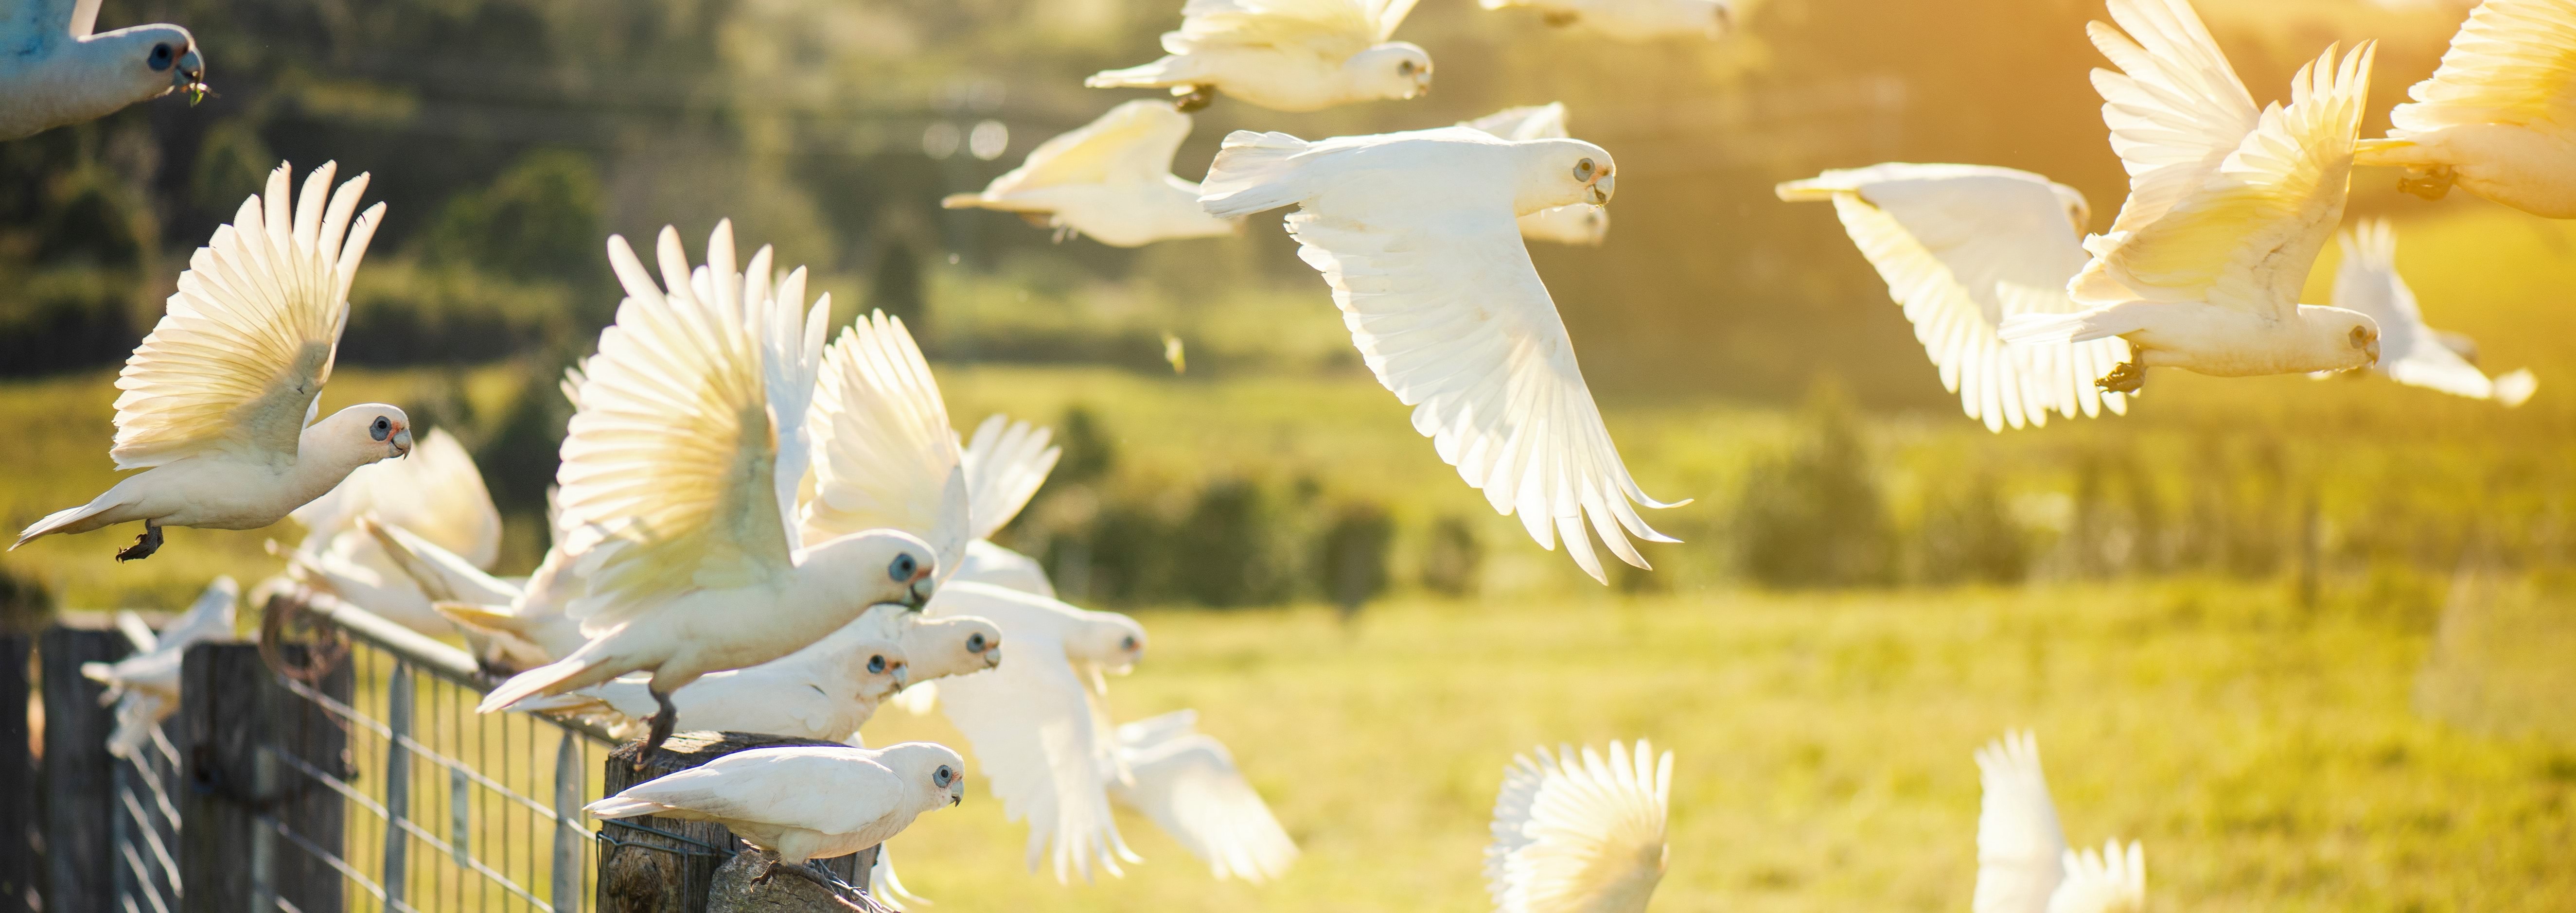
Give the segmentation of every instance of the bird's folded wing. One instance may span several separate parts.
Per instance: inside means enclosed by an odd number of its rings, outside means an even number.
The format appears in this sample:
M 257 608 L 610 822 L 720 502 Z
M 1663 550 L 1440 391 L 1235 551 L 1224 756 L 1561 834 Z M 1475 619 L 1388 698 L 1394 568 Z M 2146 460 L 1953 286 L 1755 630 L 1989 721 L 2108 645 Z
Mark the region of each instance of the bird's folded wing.
M 2045 913 L 2135 913 L 2145 908 L 2145 874 L 2141 846 L 2133 840 L 2125 849 L 2115 842 L 2108 842 L 2099 854 L 2090 849 L 2065 852 L 2063 860 L 2066 876 L 2049 898 Z
M 564 608 L 590 632 L 606 629 L 685 591 L 749 586 L 779 579 L 793 569 L 772 481 L 777 442 L 765 393 L 761 350 L 739 303 L 729 222 L 719 224 L 708 249 L 714 295 L 700 298 L 691 288 L 688 263 L 675 231 L 665 227 L 657 251 L 668 291 L 658 288 L 622 237 L 611 237 L 608 254 L 627 295 L 589 362 L 565 441 L 558 478 L 562 547 L 578 567 L 586 592 Z
M 1484 871 L 1498 913 L 1546 913 L 1561 910 L 1639 909 L 1661 872 L 1672 760 L 1669 752 L 1657 759 L 1647 742 L 1639 741 L 1634 748 L 1613 741 L 1607 759 L 1588 746 L 1578 755 L 1570 748 L 1515 757 L 1497 799 Z M 1633 905 L 1607 903 L 1615 898 L 1633 899 Z
M 1002 801 L 1007 818 L 1029 822 L 1028 865 L 1035 871 L 1052 841 L 1054 872 L 1061 881 L 1077 875 L 1090 880 L 1093 865 L 1117 876 L 1119 858 L 1131 859 L 1109 808 L 1106 788 L 1113 774 L 1100 763 L 1103 750 L 1086 686 L 1063 654 L 1061 641 L 1003 622 L 1009 658 L 989 672 L 941 681 L 939 703 L 949 719 L 969 740 L 992 793 Z
M 2437 130 L 2449 126 L 2484 123 L 2529 125 L 2535 123 L 2576 124 L 2576 5 L 2562 0 L 2489 0 L 2474 9 L 2444 55 L 2435 75 L 2410 89 L 2411 103 L 2397 105 L 2390 113 L 2394 133 Z
M 2125 33 L 2099 22 L 2088 23 L 2088 37 L 2121 71 L 2093 70 L 2092 83 L 2104 99 L 2103 116 L 2114 148 L 2130 177 L 2130 191 L 2110 234 L 2137 231 L 2159 218 L 2202 184 L 2257 126 L 2259 108 L 2187 0 L 2110 0 L 2109 12 Z
M 1121 801 L 1146 815 L 1194 855 L 1207 862 L 1216 878 L 1238 877 L 1257 883 L 1282 875 L 1297 856 L 1297 847 L 1238 769 L 1226 748 L 1214 738 L 1192 732 L 1185 718 L 1175 727 L 1165 726 L 1145 740 L 1129 739 L 1138 723 L 1119 727 L 1119 735 L 1133 784 L 1114 788 Z M 1191 713 L 1183 711 L 1143 722 L 1148 724 Z
M 1061 455 L 1061 448 L 1048 445 L 1052 432 L 1024 421 L 1011 421 L 999 413 L 986 418 L 975 430 L 961 457 L 968 484 L 970 513 L 969 537 L 976 540 L 987 539 L 1016 517 L 1047 479 Z
M 354 531 L 359 517 L 371 514 L 381 523 L 408 531 L 479 568 L 489 569 L 498 557 L 501 517 L 475 464 L 460 442 L 443 429 L 432 429 L 406 459 L 381 461 L 355 470 L 333 490 L 289 514 L 309 531 L 302 550 L 315 553 L 340 532 Z
M 866 758 L 863 750 L 834 746 L 794 746 L 748 750 L 725 756 L 707 764 L 630 787 L 613 798 L 640 800 L 712 817 L 749 821 L 832 834 L 856 832 L 865 824 L 896 812 L 907 791 L 923 788 L 904 783 L 894 772 Z
M 745 274 L 744 298 L 763 353 L 764 383 L 778 435 L 778 456 L 773 472 L 773 486 L 791 551 L 803 545 L 793 519 L 812 451 L 805 420 L 817 386 L 831 309 L 830 294 L 824 293 L 809 305 L 803 300 L 808 275 L 801 265 L 771 285 L 771 248 L 764 246 L 757 252 Z
M 2276 320 L 2290 319 L 2313 261 L 2342 217 L 2374 46 L 2366 42 L 2338 60 L 2335 47 L 2299 71 L 2293 80 L 2291 104 L 2263 110 L 2256 127 L 2217 169 L 2151 222 L 2133 225 L 2126 208 L 2111 234 L 2088 245 L 2097 256 L 2068 286 L 2076 302 L 2091 305 L 2136 300 L 2209 303 Z
M 1973 898 L 1974 913 L 2043 913 L 2062 876 L 2061 854 L 2067 849 L 2032 735 L 2014 732 L 1980 749 L 1975 756 L 1981 772 L 1982 800 L 1977 839 L 1979 867 Z
M 907 531 L 932 544 L 943 580 L 961 565 L 971 520 L 968 482 L 956 436 L 949 422 L 935 377 L 901 320 L 876 311 L 847 330 L 829 347 L 807 429 L 815 452 L 813 489 L 802 502 L 799 520 L 805 542 L 812 545 L 840 535 L 885 528 Z
M 1459 124 L 1510 140 L 1525 140 L 1547 138 L 1565 138 L 1569 136 L 1565 123 L 1566 112 L 1562 103 L 1551 103 L 1546 105 L 1514 107 Z
M 1022 165 L 992 181 L 981 196 L 998 199 L 1017 192 L 1055 186 L 1094 184 L 1145 184 L 1161 180 L 1169 172 L 1172 158 L 1191 130 L 1192 119 L 1164 100 L 1137 100 L 1120 104 L 1087 125 L 1046 140 L 1029 154 Z
M 1414 0 L 1190 0 L 1184 5 L 1182 29 L 1165 35 L 1164 48 L 1173 53 L 1187 53 L 1209 45 L 1267 46 L 1308 51 L 1322 58 L 1337 62 L 1386 39 L 1412 6 Z
M 1594 579 L 1606 579 L 1585 530 L 1586 518 L 1615 555 L 1635 566 L 1648 566 L 1620 530 L 1653 541 L 1675 541 L 1647 526 L 1629 503 L 1668 507 L 1644 494 L 1626 470 L 1581 374 L 1566 331 L 1524 245 L 1510 209 L 1426 206 L 1369 214 L 1367 220 L 1302 211 L 1286 219 L 1304 260 L 1323 273 L 1366 364 L 1400 401 L 1414 407 L 1413 425 L 1501 514 L 1519 513 L 1526 529 L 1545 548 L 1561 533 L 1571 556 Z
M 335 166 L 327 163 L 308 176 L 299 200 L 290 208 L 287 165 L 271 173 L 264 195 L 253 195 L 191 260 L 159 323 L 129 358 L 117 381 L 116 432 L 111 454 L 119 469 L 144 468 L 216 450 L 249 460 L 290 463 L 331 367 L 347 313 L 347 290 L 384 209 L 381 203 L 351 221 L 368 180 L 363 173 L 331 191 Z

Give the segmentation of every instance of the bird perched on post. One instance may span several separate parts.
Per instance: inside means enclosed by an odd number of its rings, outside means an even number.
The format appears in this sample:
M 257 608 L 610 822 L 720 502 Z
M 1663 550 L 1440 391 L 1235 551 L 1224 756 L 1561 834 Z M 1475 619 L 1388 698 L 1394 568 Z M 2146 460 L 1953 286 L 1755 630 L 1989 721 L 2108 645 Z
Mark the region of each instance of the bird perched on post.
M 144 532 L 118 560 L 147 558 L 162 545 L 164 526 L 246 529 L 268 526 L 338 485 L 353 469 L 412 451 L 410 424 L 402 410 L 386 404 L 357 404 L 314 422 L 348 314 L 347 292 L 384 210 L 383 203 L 356 214 L 368 177 L 362 174 L 332 190 L 335 163 L 326 163 L 307 177 L 299 200 L 289 204 L 289 165 L 282 164 L 269 175 L 265 195 L 253 195 L 191 260 L 155 329 L 131 355 L 119 376 L 115 438 L 110 454 L 119 469 L 146 469 L 121 481 L 85 505 L 56 512 L 25 528 L 11 549 L 46 535 L 85 532 L 128 521 L 143 521 Z
M 1578 246 L 1598 246 L 1603 242 L 1610 223 L 1606 207 L 1597 203 L 1581 202 L 1545 209 L 1520 216 L 1517 223 L 1524 238 Z M 1488 133 L 1507 140 L 1559 139 L 1569 138 L 1565 122 L 1566 113 L 1562 102 L 1544 105 L 1509 108 L 1459 125 Z
M 772 858 L 763 880 L 783 869 L 836 891 L 846 887 L 804 865 L 809 859 L 842 857 L 878 845 L 907 827 L 922 813 L 962 803 L 965 775 L 963 760 L 956 752 L 938 744 L 915 742 L 874 749 L 833 746 L 792 746 L 752 749 L 729 754 L 699 766 L 641 783 L 584 807 L 586 812 L 605 820 L 647 815 L 719 823 Z
M 0 0 L 0 87 L 0 142 L 17 139 L 59 126 L 96 119 L 131 105 L 184 89 L 194 105 L 205 94 L 203 57 L 188 29 L 170 24 L 141 25 L 94 34 L 100 0 Z
M 1413 425 L 1500 514 L 1516 514 L 1542 548 L 1554 549 L 1558 534 L 1585 573 L 1607 583 L 1586 526 L 1620 559 L 1639 568 L 1650 566 L 1620 531 L 1653 541 L 1677 542 L 1645 525 L 1630 502 L 1656 508 L 1679 506 L 1648 498 L 1629 475 L 1586 385 L 1561 320 L 1519 234 L 1518 216 L 1577 203 L 1607 204 L 1615 191 L 1615 165 L 1605 149 L 1576 139 L 1505 140 L 1475 129 L 1448 128 L 1307 142 L 1286 134 L 1239 131 L 1227 137 L 1204 183 L 1202 202 L 1212 214 L 1227 218 L 1293 205 L 1301 208 L 1285 220 L 1304 260 L 1323 274 L 1366 365 L 1399 400 L 1414 407 Z
M 1429 90 L 1433 65 L 1426 51 L 1412 43 L 1389 40 L 1416 0 L 1187 0 L 1182 29 L 1161 36 L 1167 56 L 1147 65 L 1096 73 L 1084 82 L 1091 87 L 1170 87 L 1182 113 L 1204 108 L 1218 92 L 1261 107 L 1290 112 L 1309 112 L 1358 101 L 1417 98 Z
M 1172 159 L 1191 129 L 1191 118 L 1165 101 L 1139 100 L 1122 103 L 1089 124 L 1046 141 L 1031 152 L 1021 166 L 995 179 L 981 193 L 948 195 L 941 203 L 946 209 L 979 208 L 1018 213 L 1033 224 L 1057 230 L 1058 238 L 1077 233 L 1116 247 L 1137 247 L 1157 241 L 1234 234 L 1238 223 L 1209 217 L 1197 203 L 1199 185 L 1170 174 Z
M 108 740 L 109 751 L 118 757 L 137 758 L 143 746 L 152 741 L 157 726 L 180 709 L 182 665 L 187 648 L 197 643 L 232 636 L 239 588 L 230 577 L 216 577 L 194 602 L 188 611 L 156 635 L 130 614 L 119 619 L 138 652 L 117 662 L 84 662 L 80 671 L 84 677 L 110 686 L 101 700 L 116 702 L 117 725 Z
M 2087 27 L 2093 43 L 2123 71 L 2093 71 L 2113 145 L 2131 173 L 2130 193 L 2111 229 L 2084 242 L 2092 259 L 2067 286 L 2079 313 L 2012 315 L 2001 327 L 2005 341 L 2059 345 L 2119 336 L 2129 341 L 2134 355 L 2099 380 L 2105 389 L 2134 394 L 2148 367 L 2169 366 L 2217 376 L 2251 376 L 2359 368 L 2376 361 L 2379 331 L 2368 317 L 2346 309 L 2299 304 L 2298 296 L 2317 255 L 2342 219 L 2374 46 L 2366 42 L 2341 58 L 2333 47 L 2293 76 L 2291 104 L 2258 108 L 2187 0 L 2110 0 L 2111 15 L 2127 33 L 2096 21 Z
M 1495 805 L 1484 870 L 1497 913 L 1643 913 L 1666 868 L 1666 830 L 1672 766 L 1671 752 L 1656 756 L 1644 739 L 1632 746 L 1612 741 L 1606 758 L 1587 746 L 1579 756 L 1568 746 L 1551 755 L 1545 748 L 1513 759 Z
M 1983 795 L 1977 837 L 1979 867 L 1973 900 L 1974 913 L 2137 913 L 2144 909 L 2144 870 L 2141 846 L 2133 840 L 2124 850 L 2116 841 L 2107 841 L 2101 852 L 2069 850 L 2052 802 L 2034 739 L 2029 732 L 2012 733 L 1979 749 L 1975 757 L 1981 773 Z
M 2406 168 L 2399 188 L 2427 199 L 2441 199 L 2453 185 L 2485 198 L 2546 218 L 2576 219 L 2576 0 L 2488 0 L 2474 9 L 2452 42 L 2434 76 L 2410 88 L 2410 100 L 2390 110 L 2391 129 L 2385 138 L 2360 141 L 2355 152 L 2358 165 Z
M 2333 288 L 2332 303 L 2370 316 L 2382 331 L 2383 356 L 2371 369 L 2401 383 L 2475 399 L 2492 400 L 2508 408 L 2519 406 L 2535 392 L 2537 381 L 2529 370 L 2522 369 L 2490 378 L 2469 357 L 2454 349 L 2455 342 L 2426 325 L 2413 293 L 2395 268 L 2395 234 L 2386 219 L 2371 219 L 2336 237 L 2342 253 Z

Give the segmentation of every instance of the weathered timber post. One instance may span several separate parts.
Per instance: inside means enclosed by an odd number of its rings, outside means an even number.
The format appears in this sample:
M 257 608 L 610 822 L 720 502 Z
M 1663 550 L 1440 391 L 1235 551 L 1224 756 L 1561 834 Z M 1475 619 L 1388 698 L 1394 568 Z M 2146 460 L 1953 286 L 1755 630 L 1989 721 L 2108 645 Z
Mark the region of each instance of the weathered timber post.
M 345 663 L 313 664 L 307 645 L 272 645 L 289 667 L 312 675 L 309 682 L 289 679 L 270 667 L 255 644 L 211 643 L 190 647 L 183 661 L 182 705 L 175 734 L 186 766 L 180 857 L 184 913 L 214 913 L 277 908 L 280 899 L 307 913 L 336 913 L 343 908 L 343 877 L 319 854 L 342 854 L 344 799 L 330 782 L 348 783 L 354 777 L 346 758 L 347 731 L 316 697 L 346 705 L 352 694 L 353 676 Z
M 726 827 L 711 823 L 648 816 L 602 823 L 603 846 L 598 854 L 596 913 L 707 913 L 717 871 L 743 847 Z M 639 772 L 634 765 L 641 741 L 616 748 L 605 761 L 605 793 L 612 795 L 632 785 L 702 765 L 729 754 L 755 748 L 808 745 L 838 745 L 832 742 L 748 733 L 690 732 L 676 734 L 655 751 Z M 877 852 L 874 848 L 823 862 L 823 866 L 853 885 L 864 886 Z M 803 881 L 791 874 L 772 881 Z
M 31 638 L 20 634 L 0 633 L 0 913 L 29 913 L 42 908 L 38 895 L 37 826 L 35 770 L 27 711 L 31 694 L 28 672 L 32 647 Z
M 82 663 L 115 661 L 129 653 L 132 644 L 120 632 L 56 626 L 45 631 L 39 644 L 45 724 L 42 775 L 45 805 L 45 863 L 43 909 L 51 913 L 108 913 L 115 908 L 115 859 L 110 826 L 115 817 L 113 768 L 116 763 L 106 746 L 115 724 L 114 709 L 100 704 L 107 687 L 82 676 Z

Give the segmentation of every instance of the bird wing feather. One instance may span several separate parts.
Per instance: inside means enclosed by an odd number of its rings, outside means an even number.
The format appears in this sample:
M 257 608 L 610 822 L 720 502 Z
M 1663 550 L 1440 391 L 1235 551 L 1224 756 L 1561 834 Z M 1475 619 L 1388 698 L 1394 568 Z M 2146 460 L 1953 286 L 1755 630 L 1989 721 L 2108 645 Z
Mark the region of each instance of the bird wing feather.
M 1565 106 L 1561 103 L 1510 108 L 1459 124 L 1509 140 L 1523 140 L 1547 138 L 1568 138 Z
M 1020 166 L 993 180 L 981 196 L 993 200 L 1026 190 L 1065 185 L 1104 184 L 1131 185 L 1158 183 L 1170 172 L 1171 161 L 1192 128 L 1192 118 L 1164 100 L 1136 100 L 1120 104 L 1085 126 L 1049 139 L 1032 151 Z
M 1983 793 L 1977 838 L 1979 866 L 1972 907 L 1975 913 L 2046 913 L 2050 897 L 2062 879 L 2061 857 L 2067 848 L 2047 786 L 2034 737 L 2023 731 L 1984 746 L 1975 755 L 1980 770 Z
M 959 447 L 934 376 L 901 320 L 875 312 L 846 330 L 829 346 L 808 427 L 816 452 L 813 489 L 800 506 L 800 525 L 809 544 L 870 529 L 889 528 L 916 534 L 932 545 L 942 580 L 961 566 L 971 520 L 968 482 Z
M 2391 110 L 2392 135 L 2431 131 L 2455 125 L 2486 123 L 2528 125 L 2548 122 L 2561 128 L 2576 127 L 2576 4 L 2563 0 L 2489 0 L 2475 8 L 2450 45 L 2434 75 L 2410 88 L 2410 101 Z
M 309 531 L 300 551 L 318 552 L 341 533 L 356 531 L 357 518 L 371 514 L 381 523 L 408 531 L 467 561 L 478 569 L 489 569 L 497 561 L 502 520 L 478 469 L 460 442 L 442 428 L 430 430 L 407 459 L 381 461 L 357 469 L 331 491 L 289 514 Z
M 641 801 L 706 817 L 748 821 L 833 834 L 855 833 L 867 824 L 897 812 L 906 793 L 923 787 L 903 782 L 895 772 L 874 760 L 874 750 L 834 746 L 791 746 L 738 751 L 697 767 L 632 786 L 608 800 Z
M 1049 445 L 1051 430 L 1022 421 L 1010 421 L 998 412 L 980 423 L 961 456 L 968 483 L 971 539 L 988 539 L 1015 518 L 1045 482 L 1061 455 L 1061 448 Z
M 2476 399 L 2493 398 L 2495 386 L 2485 374 L 2438 340 L 2423 320 L 2415 296 L 2395 267 L 2395 238 L 2386 219 L 2370 219 L 2336 237 L 2342 253 L 2333 288 L 2332 305 L 2369 315 L 2379 328 L 2382 351 L 2379 365 L 2391 378 L 2403 383 Z
M 2116 841 L 2108 842 L 2099 853 L 2091 849 L 2066 851 L 2063 861 L 2066 876 L 2049 898 L 2045 913 L 2141 913 L 2145 908 L 2145 873 L 2141 845 L 2133 840 L 2123 849 Z
M 1485 865 L 1486 879 L 1498 913 L 1549 913 L 1568 910 L 1642 912 L 1663 870 L 1672 757 L 1668 751 L 1658 759 L 1642 739 L 1633 747 L 1613 741 L 1606 759 L 1592 748 L 1538 751 L 1514 758 L 1497 799 Z
M 1208 45 L 1265 46 L 1306 50 L 1323 59 L 1338 62 L 1388 38 L 1412 7 L 1414 0 L 1190 0 L 1184 5 L 1182 29 L 1165 35 L 1165 48 L 1173 53 L 1187 53 Z
M 2131 179 L 2130 192 L 2113 227 L 2113 234 L 2139 229 L 2157 220 L 2207 180 L 2257 126 L 2259 108 L 2187 0 L 2112 0 L 2108 9 L 2125 33 L 2099 22 L 2088 23 L 2088 37 L 2121 71 L 2093 70 L 2092 82 L 2105 101 L 2102 111 L 2113 146 Z
M 1092 695 L 1065 655 L 1059 633 L 997 619 L 1002 624 L 1009 658 L 990 671 L 941 681 L 939 706 L 969 740 L 993 794 L 1002 801 L 1007 818 L 1029 822 L 1028 866 L 1035 871 L 1052 841 L 1054 872 L 1061 882 L 1077 874 L 1089 881 L 1094 866 L 1120 876 L 1119 859 L 1135 860 L 1119 833 L 1105 791 L 1117 772 L 1102 763 L 1104 753 L 1113 750 L 1098 725 Z
M 1118 727 L 1120 750 L 1132 775 L 1133 785 L 1112 786 L 1119 801 L 1145 814 L 1195 856 L 1207 862 L 1216 878 L 1238 877 L 1256 884 L 1283 874 L 1298 854 L 1297 847 L 1241 772 L 1222 742 L 1193 731 L 1194 712 L 1185 710 Z

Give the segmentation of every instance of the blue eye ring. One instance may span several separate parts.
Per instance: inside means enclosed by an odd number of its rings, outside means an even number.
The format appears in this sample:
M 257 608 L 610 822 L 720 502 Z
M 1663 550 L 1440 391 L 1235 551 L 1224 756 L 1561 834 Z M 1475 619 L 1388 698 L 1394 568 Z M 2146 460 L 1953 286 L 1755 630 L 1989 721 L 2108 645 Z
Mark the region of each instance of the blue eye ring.
M 917 560 L 908 553 L 897 556 L 889 567 L 889 577 L 896 582 L 906 582 L 911 580 L 917 572 L 919 566 Z
M 175 62 L 177 55 L 172 46 L 167 43 L 156 43 L 151 50 L 148 63 L 154 71 L 167 71 Z
M 867 666 L 867 671 L 872 674 L 883 674 L 887 668 L 887 661 L 883 655 L 872 655 Z
M 982 653 L 986 651 L 989 645 L 987 639 L 982 632 L 971 633 L 966 645 L 970 653 Z
M 934 773 L 934 783 L 938 786 L 944 788 L 954 782 L 955 776 L 952 770 L 947 765 L 942 765 Z
M 1138 649 L 1139 645 L 1136 637 L 1132 635 L 1128 635 L 1121 640 L 1121 650 L 1132 651 Z
M 377 441 L 384 441 L 390 436 L 392 428 L 389 418 L 380 415 L 372 422 L 369 431 L 371 437 Z

